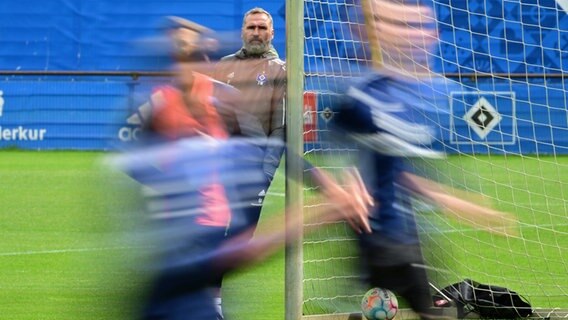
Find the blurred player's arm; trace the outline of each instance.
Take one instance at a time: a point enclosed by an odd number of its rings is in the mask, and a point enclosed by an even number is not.
[[[489,207],[468,201],[464,195],[463,191],[458,193],[462,194],[461,198],[452,194],[454,189],[450,187],[424,178],[405,171],[400,180],[401,184],[433,203],[443,210],[444,213],[470,225],[498,234],[507,235],[515,235],[517,220],[512,214],[495,210]],[[474,195],[468,197],[474,197],[481,199],[483,198]]]
[[[344,169],[343,183],[347,185],[357,185],[357,191],[351,191],[350,196],[354,198],[354,202],[360,207],[354,209],[364,208],[361,214],[356,216],[347,218],[346,220],[353,230],[358,233],[371,233],[370,226],[368,220],[368,208],[375,205],[373,198],[369,193],[358,170],[354,167]],[[323,169],[313,166],[310,162],[301,157],[300,161],[303,161],[303,169],[306,174],[303,183],[310,187],[317,188],[319,192],[330,198],[339,198],[344,197],[344,191],[332,175]]]
[[[358,233],[371,233],[371,230],[368,219],[368,208],[374,205],[374,201],[368,192],[358,171],[356,168],[349,168],[345,169],[343,183],[348,186],[346,190],[339,185],[330,174],[323,170],[318,168],[313,168],[309,170],[312,182],[320,187],[321,192],[328,198],[333,199],[343,199],[350,198],[346,205],[351,206],[351,211],[359,212],[359,214],[347,216],[345,218],[346,222],[350,225],[353,230]]]
[[[291,211],[285,212],[289,217],[283,225],[281,216],[272,217],[266,224],[276,227],[276,230],[272,229],[266,231],[258,230],[253,238],[250,233],[256,232],[252,228],[228,240],[219,252],[216,267],[226,270],[231,270],[241,266],[253,264],[263,260],[284,246],[286,242],[294,240],[304,232],[313,231],[324,223],[345,220],[360,224],[359,229],[371,231],[368,225],[368,205],[361,197],[353,196],[367,194],[360,179],[353,170],[344,171],[342,187],[329,176],[323,178],[336,186],[328,188],[326,192],[322,192],[314,202],[317,206],[304,215]],[[306,224],[314,224],[313,228],[304,229],[302,226]]]

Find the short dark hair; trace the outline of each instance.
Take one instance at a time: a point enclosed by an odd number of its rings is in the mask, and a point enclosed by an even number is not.
[[[251,15],[254,14],[264,14],[268,16],[271,26],[273,26],[273,19],[270,13],[264,9],[259,7],[256,7],[251,9],[244,14],[242,25],[244,26],[246,22],[246,18]]]

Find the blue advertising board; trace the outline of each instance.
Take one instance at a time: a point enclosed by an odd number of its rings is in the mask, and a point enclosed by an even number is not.
[[[150,85],[133,81],[61,81],[54,80],[50,81],[12,81],[0,82],[0,148],[42,149],[40,150],[61,149],[92,150],[107,150],[115,147],[120,143],[134,139],[139,130],[140,122],[135,119],[136,111],[147,97]]]
[[[449,129],[443,138],[444,143],[455,152],[476,153],[548,154],[568,154],[568,113],[566,95],[566,86],[560,79],[550,80],[535,80],[525,83],[514,80],[495,82],[491,79],[486,79],[461,87],[469,90],[455,91],[450,93],[450,115],[440,125]]]
[[[43,149],[107,150],[136,139],[148,110],[152,107],[151,91],[153,87],[169,80],[145,78],[137,80],[121,80],[111,81],[104,79],[86,81],[34,80],[0,81],[0,148]],[[469,153],[568,154],[568,112],[566,106],[566,85],[561,81],[547,81],[546,86],[542,82],[522,83],[511,81],[498,84],[488,80],[461,86],[436,102],[441,139],[436,147],[448,153],[461,152]],[[306,149],[312,150],[325,148],[325,134],[339,96],[332,92],[313,91],[305,94],[305,118],[305,128],[309,133],[305,135]]]
[[[487,145],[513,145],[516,141],[515,92],[504,92],[490,91],[486,92],[478,91],[473,92],[463,91],[457,92],[451,92],[450,101],[450,121],[449,125],[451,134],[450,139],[450,144],[472,144],[479,143]]]
[[[495,152],[567,154],[568,145],[568,88],[560,76],[568,72],[568,9],[556,0],[522,1],[437,0],[432,2],[435,8],[441,42],[434,56],[434,71],[460,75],[461,88],[447,93],[446,101],[439,101],[439,107],[451,112],[439,114],[442,141],[438,146],[449,152],[491,153]],[[165,5],[159,0],[140,1],[114,0],[85,1],[81,0],[26,1],[0,1],[0,69],[6,71],[15,70],[75,71],[162,70],[168,67],[168,59],[156,52],[136,45],[164,34],[164,16],[177,15],[190,19],[219,31],[239,31],[242,23],[242,14],[251,8],[260,5],[273,14],[275,33],[274,44],[281,55],[285,55],[285,2],[281,0],[223,0],[212,2],[185,0]],[[36,79],[9,76],[0,81],[0,148],[13,147],[32,149],[109,149],[115,142],[132,141],[139,131],[140,117],[138,110],[148,98],[152,80],[68,78],[44,77]],[[334,97],[323,91],[339,89],[343,84],[338,77],[317,78],[311,75],[334,73],[345,70],[350,72],[364,45],[349,31],[350,24],[337,22],[357,18],[355,0],[335,0],[324,2],[307,2],[305,8],[305,49],[306,90],[317,91],[310,116],[306,118],[313,127],[306,146],[320,146]],[[474,80],[467,78],[471,74],[482,75]],[[536,73],[544,75],[540,79],[529,76]]]

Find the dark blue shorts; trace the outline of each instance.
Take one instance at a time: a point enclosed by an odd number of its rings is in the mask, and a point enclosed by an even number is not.
[[[213,299],[210,292],[206,289],[190,292],[180,296],[164,301],[157,301],[151,304],[147,305],[141,318],[141,319],[146,320],[216,320],[217,315]]]
[[[212,298],[208,291],[210,287],[217,285],[218,279],[222,277],[224,269],[218,265],[221,247],[226,240],[225,235],[226,227],[206,227],[202,226],[197,229],[188,228],[184,231],[188,234],[171,237],[176,241],[162,244],[162,249],[158,248],[156,254],[157,261],[151,268],[153,276],[150,280],[151,284],[148,289],[147,296],[142,306],[143,314],[143,319],[215,319],[215,310]]]

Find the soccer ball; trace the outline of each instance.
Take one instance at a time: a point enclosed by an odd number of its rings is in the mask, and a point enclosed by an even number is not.
[[[398,312],[398,301],[395,295],[391,291],[380,288],[372,288],[364,296],[361,303],[362,312],[366,319],[371,320],[392,320]]]

